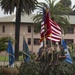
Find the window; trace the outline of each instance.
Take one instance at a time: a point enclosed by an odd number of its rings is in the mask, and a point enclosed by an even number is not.
[[[32,32],[31,31],[31,26],[28,26],[28,33]]]
[[[40,44],[39,40],[41,39],[36,39],[38,38],[34,39],[34,45],[40,45]]]
[[[3,25],[2,27],[2,31],[4,34],[5,30],[5,25]]]
[[[74,27],[67,27],[66,35],[67,34],[74,34]]]
[[[31,45],[31,38],[28,38],[28,45]]]
[[[75,41],[73,39],[65,39],[67,45],[71,44]]]

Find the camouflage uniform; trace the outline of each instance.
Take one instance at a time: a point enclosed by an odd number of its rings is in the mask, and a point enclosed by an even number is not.
[[[63,50],[65,49],[61,46],[60,45],[60,50],[58,55],[59,65],[61,66],[65,63],[64,60],[66,58],[65,54],[67,53]]]
[[[58,63],[58,52],[56,50],[52,52],[52,64],[57,65]]]

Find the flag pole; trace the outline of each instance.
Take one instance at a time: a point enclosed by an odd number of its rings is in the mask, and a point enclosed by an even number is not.
[[[22,50],[23,55],[22,53],[22,59],[23,57],[22,62],[24,62],[23,54],[27,54],[23,51]],[[25,38],[25,31],[23,34],[23,42]]]
[[[45,52],[46,43],[46,39],[44,37],[44,50]]]
[[[22,50],[23,54],[23,57],[26,57],[26,59],[23,58],[24,62],[28,62],[30,58],[30,54],[29,56],[30,52],[29,54],[29,49],[24,37],[23,35],[23,52]],[[26,34],[24,33],[23,33],[24,35]]]
[[[6,61],[6,57],[5,55],[4,62],[4,66]],[[10,33],[10,37],[11,35],[13,33]],[[7,51],[6,54],[7,56]]]
[[[11,66],[9,64],[9,67],[11,67],[11,75],[13,75],[14,69],[13,70],[14,66],[14,62]],[[13,56],[15,58],[13,54],[9,53],[6,54]],[[10,33],[10,37],[9,40],[11,37],[12,33]]]
[[[23,51],[24,54],[30,57],[31,57],[31,56],[27,54],[27,53]]]
[[[11,67],[10,65],[12,72],[11,70],[11,75],[13,75],[13,71],[14,73],[13,69],[14,65],[13,63]],[[14,55],[11,54],[11,53],[7,53],[10,55],[14,57],[15,59]],[[13,33],[10,33],[10,39],[12,34]]]
[[[23,51],[22,52],[22,53],[30,57],[32,57],[30,55]],[[23,33],[23,40],[25,37],[25,33]]]
[[[23,33],[23,40],[25,37],[25,33]]]
[[[5,67],[6,57],[5,55],[4,61],[4,65]],[[6,54],[7,56],[7,53]]]

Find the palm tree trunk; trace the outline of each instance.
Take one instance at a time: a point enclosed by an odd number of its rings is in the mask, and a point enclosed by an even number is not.
[[[20,33],[20,27],[21,15],[21,6],[20,8],[21,4],[21,0],[20,1],[20,5],[16,7],[16,17],[15,30],[15,60],[18,61],[19,59],[19,45]]]

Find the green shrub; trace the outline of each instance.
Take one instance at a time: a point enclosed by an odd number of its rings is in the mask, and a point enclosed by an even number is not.
[[[6,51],[8,43],[8,41],[10,38],[13,43],[15,41],[10,37],[1,37],[0,40],[0,51]]]
[[[19,56],[22,56],[23,54],[23,52],[21,51],[19,51]]]
[[[29,61],[31,62],[25,63],[22,62],[20,67],[19,68],[19,75],[39,75],[39,64],[38,63],[34,61]]]

